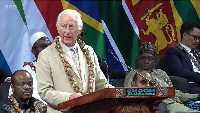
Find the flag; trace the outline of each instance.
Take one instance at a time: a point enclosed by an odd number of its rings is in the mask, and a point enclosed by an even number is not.
[[[1,52],[3,55],[9,67],[11,72],[13,73],[14,71],[22,68],[24,62],[32,59],[30,55],[32,54],[30,50],[30,47],[28,43],[29,42],[28,35],[29,35],[28,32],[24,19],[20,16],[23,15],[23,9],[20,4],[21,1],[1,1],[1,17],[2,17],[0,21],[1,23],[1,31],[0,46]],[[0,68],[3,68],[4,70],[4,66]],[[21,10],[21,12],[18,11]]]
[[[58,36],[58,34],[56,30],[56,22],[57,16],[62,10],[62,8],[61,1],[55,1],[51,2],[47,1],[35,1],[31,0],[33,1],[1,1],[1,16],[4,17],[1,21],[1,54],[2,52],[1,61],[1,68],[5,70],[6,72],[11,73],[22,68],[24,62],[31,62],[36,59],[35,58],[31,52],[31,49],[29,43],[29,37],[36,32],[41,31],[47,34],[47,35],[53,43],[53,40],[52,35],[54,36]],[[55,7],[59,7],[55,9],[53,9],[47,6]],[[49,19],[48,16],[53,16],[53,17]],[[43,12],[47,12],[46,14]],[[53,23],[51,22],[54,21]]]
[[[105,23],[110,34],[110,36],[106,31],[105,34],[109,36],[107,38],[112,39],[115,44],[112,43],[112,46],[114,50],[119,50],[114,52],[116,52],[116,54],[119,54],[118,56],[120,59],[120,61],[124,61],[125,64],[133,68],[135,67],[135,60],[137,59],[138,55],[138,53],[139,39],[132,26],[131,27],[131,23],[123,7],[122,2],[123,1],[98,1],[98,4],[100,12],[101,18]],[[112,58],[114,57],[107,52],[108,63],[110,67],[116,69],[119,62],[114,63],[116,60]],[[107,46],[110,50],[110,47],[108,43],[110,40],[106,40],[106,48]],[[123,56],[120,58],[120,55]]]
[[[84,23],[84,25],[86,29],[87,35],[85,41],[85,43],[93,47],[98,56],[106,58],[109,66],[114,69],[123,70],[127,70],[125,66],[123,69],[122,63],[121,65],[111,54],[108,54],[108,50],[111,49],[112,49],[114,54],[123,62],[123,57],[117,47],[118,46],[112,47],[111,45],[115,45],[115,41],[112,39],[112,35],[109,34],[109,31],[107,27],[105,22],[102,20],[101,15],[99,11],[100,8],[98,6],[99,3],[96,1],[73,1],[67,0],[69,1],[62,1],[63,6],[64,10],[68,8],[77,10],[82,16],[82,19]],[[109,40],[108,38],[109,36]],[[112,41],[112,44],[111,43]]]
[[[135,68],[135,61],[138,57],[139,49],[139,45],[144,42],[150,42],[156,45],[159,48],[158,55],[164,55],[166,50],[170,47],[175,47],[176,44],[180,42],[180,28],[183,22],[189,21],[193,21],[200,24],[199,18],[200,16],[200,6],[199,8],[200,1],[196,0],[181,1],[179,0],[153,0],[145,1],[141,0],[103,1],[105,0],[89,1],[60,0],[54,1],[41,1],[35,0],[15,1],[12,0],[8,1],[1,1],[1,21],[0,56],[0,67],[10,73],[12,73],[21,68],[24,62],[33,61],[34,57],[28,44],[30,36],[34,33],[40,31],[45,32],[52,42],[58,34],[56,27],[56,20],[59,13],[64,9],[68,9],[68,8],[77,10],[82,16],[83,23],[87,33],[85,40],[85,43],[93,47],[98,56],[106,58],[109,67],[119,70],[127,70],[127,67]],[[112,51],[119,61],[116,60],[108,51],[108,50]]]
[[[98,8],[97,3],[96,1],[77,1],[69,0],[67,1],[62,1],[63,7],[65,9],[72,9],[76,10],[81,14],[83,22],[84,22],[84,26],[86,30],[87,35],[85,39],[85,43],[93,47],[96,53],[101,57],[106,57],[105,52],[105,46],[104,33],[103,29],[99,12]]]
[[[198,5],[200,2],[195,0],[186,1],[174,0],[168,0],[170,1],[162,0],[156,0],[158,1],[152,0],[147,2],[147,1],[134,0],[130,1],[126,0],[125,2],[132,16],[132,17],[136,24],[139,29],[139,30],[140,43],[146,42],[150,42],[154,44],[158,47],[158,54],[160,55],[164,55],[166,50],[170,47],[175,47],[176,43],[180,43],[180,28],[183,22],[190,21],[196,22],[196,23],[200,24],[199,19],[199,9]]]
[[[46,3],[44,3],[43,3],[35,1],[29,1],[26,0],[22,1],[23,11],[24,9],[24,15],[27,23],[27,27],[29,35],[30,38],[34,33],[39,32],[44,32],[53,43],[53,39],[51,34],[49,30],[45,21],[41,12],[42,12],[42,8],[40,11],[40,7],[38,7],[40,3],[43,4],[42,6],[45,7],[45,5],[46,4],[51,5],[45,2],[47,1],[41,1]],[[44,9],[48,10],[50,9],[46,8]],[[55,29],[53,30],[56,30],[56,27],[54,27]],[[46,14],[51,14],[52,13],[48,13]],[[52,16],[55,17],[56,17],[56,15]],[[56,18],[54,21],[55,22]],[[47,15],[49,16],[51,15]],[[55,23],[54,24],[55,26]]]
[[[176,9],[182,21],[182,22],[191,21],[192,21],[196,23],[200,24],[200,6],[199,8],[200,1],[198,0],[193,0],[183,1],[175,0],[174,3]],[[199,44],[197,48],[200,49],[200,45]],[[178,25],[176,26],[181,26],[179,25]]]
[[[158,48],[158,53],[164,55],[165,52],[168,47],[171,47],[175,46],[178,41],[177,35],[176,22],[173,15],[176,10],[174,7],[172,2],[168,1],[147,1],[149,2],[143,1],[126,1],[126,3],[134,20],[136,24],[139,29],[140,42],[142,43],[145,42],[150,42],[157,46]]]
[[[12,74],[8,65],[1,51],[0,52],[0,59],[1,59],[0,63],[0,67],[4,67],[3,70],[9,74],[11,77]]]

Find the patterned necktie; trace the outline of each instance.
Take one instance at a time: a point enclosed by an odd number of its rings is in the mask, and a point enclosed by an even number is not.
[[[198,63],[199,65],[200,63],[200,59],[195,52],[195,50],[191,50],[191,52],[196,59]]]
[[[78,71],[80,77],[81,77],[80,74],[81,70],[80,72],[80,65],[79,60],[78,53],[77,53],[75,48],[73,48],[69,49],[73,52],[72,58]]]

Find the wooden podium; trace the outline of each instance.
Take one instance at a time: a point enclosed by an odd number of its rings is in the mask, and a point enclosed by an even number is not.
[[[123,88],[108,88],[97,91],[96,92],[85,95],[78,98],[73,99],[59,104],[58,106],[58,110],[62,111],[66,111],[67,109],[72,113],[123,113],[129,113],[139,112],[136,110],[142,110],[143,108],[143,112],[150,113],[154,113],[157,111],[159,103],[164,99],[175,96],[175,89],[172,87],[163,87],[159,89],[155,88],[125,88],[121,87]]]

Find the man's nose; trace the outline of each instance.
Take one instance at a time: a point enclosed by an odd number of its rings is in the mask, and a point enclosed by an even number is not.
[[[195,38],[195,41],[198,42],[199,42],[200,38]]]
[[[145,59],[145,63],[149,63],[149,59]]]
[[[68,26],[65,30],[66,33],[69,33],[70,30]]]

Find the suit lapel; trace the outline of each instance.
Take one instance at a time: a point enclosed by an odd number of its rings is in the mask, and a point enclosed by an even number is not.
[[[186,62],[189,66],[191,69],[192,71],[193,69],[193,67],[190,59],[184,51],[181,51],[181,53]]]
[[[75,73],[75,77],[76,75],[78,79],[79,77],[79,81],[76,81],[80,83],[81,81],[81,79],[78,75],[78,70],[76,68],[75,64],[73,60],[70,56],[64,44],[60,41],[61,47],[63,51],[63,54],[68,62],[71,66],[72,68],[72,72],[74,72]],[[74,73],[72,73],[72,74],[73,74]]]

